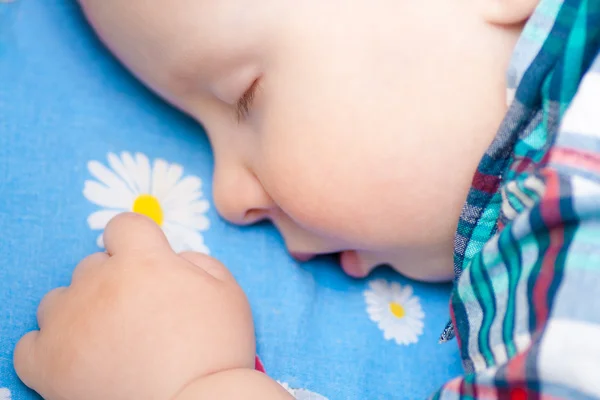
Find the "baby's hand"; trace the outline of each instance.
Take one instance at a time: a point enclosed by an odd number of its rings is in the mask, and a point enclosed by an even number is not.
[[[250,308],[244,294],[231,275],[217,260],[196,253],[176,254],[171,250],[161,230],[150,220],[138,215],[124,214],[110,222],[104,234],[107,253],[95,254],[83,260],[74,271],[70,287],[53,290],[43,299],[38,311],[39,331],[31,332],[22,338],[15,350],[15,368],[21,379],[48,400],[91,400],[172,399],[188,384],[216,372],[254,367],[255,342]]]

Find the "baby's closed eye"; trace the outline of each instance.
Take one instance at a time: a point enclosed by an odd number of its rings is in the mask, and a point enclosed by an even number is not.
[[[247,118],[248,118],[253,106],[256,94],[260,88],[260,80],[256,79],[237,101],[235,107],[236,114],[238,122],[241,122]]]

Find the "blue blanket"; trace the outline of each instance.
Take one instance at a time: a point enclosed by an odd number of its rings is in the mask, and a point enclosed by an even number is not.
[[[428,285],[410,281],[384,268],[363,281],[351,280],[341,272],[333,258],[323,258],[300,265],[286,255],[281,238],[269,224],[245,228],[234,227],[217,217],[211,196],[212,155],[201,127],[160,100],[129,75],[95,38],[73,0],[17,0],[11,4],[0,1],[0,243],[0,399],[36,399],[36,395],[21,385],[12,368],[12,348],[20,336],[36,327],[35,310],[44,293],[57,286],[68,284],[72,269],[81,258],[100,249],[99,237],[106,219],[122,209],[137,209],[151,214],[161,208],[164,227],[175,248],[207,251],[224,262],[233,272],[248,295],[255,315],[259,355],[269,375],[286,385],[300,399],[423,399],[441,384],[461,372],[456,343],[441,345],[436,341],[448,318],[449,285]],[[196,221],[185,226],[184,219]]]

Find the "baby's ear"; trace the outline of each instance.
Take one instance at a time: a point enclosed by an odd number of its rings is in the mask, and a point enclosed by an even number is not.
[[[493,24],[504,25],[516,25],[524,23],[533,13],[540,0],[478,0],[482,14],[486,21]]]

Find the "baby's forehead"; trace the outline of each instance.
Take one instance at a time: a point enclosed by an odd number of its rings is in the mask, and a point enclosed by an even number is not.
[[[177,0],[169,2],[162,0],[79,0],[88,19],[101,34],[107,34],[113,30],[120,40],[133,40],[141,46],[143,42],[160,48],[162,57],[177,51],[189,53],[193,51],[213,53],[227,50],[229,44],[233,44],[252,33],[248,26],[252,24],[254,11],[241,13],[239,4],[242,0],[221,0],[217,1],[199,0]]]
[[[162,0],[79,0],[87,17],[103,41],[121,60],[144,78],[148,77],[152,80],[158,80],[161,86],[167,85],[188,89],[192,80],[199,81],[203,79],[202,75],[213,76],[230,63],[252,50],[258,41],[250,29],[252,12],[242,14],[238,8],[241,0],[177,0],[169,2]]]

